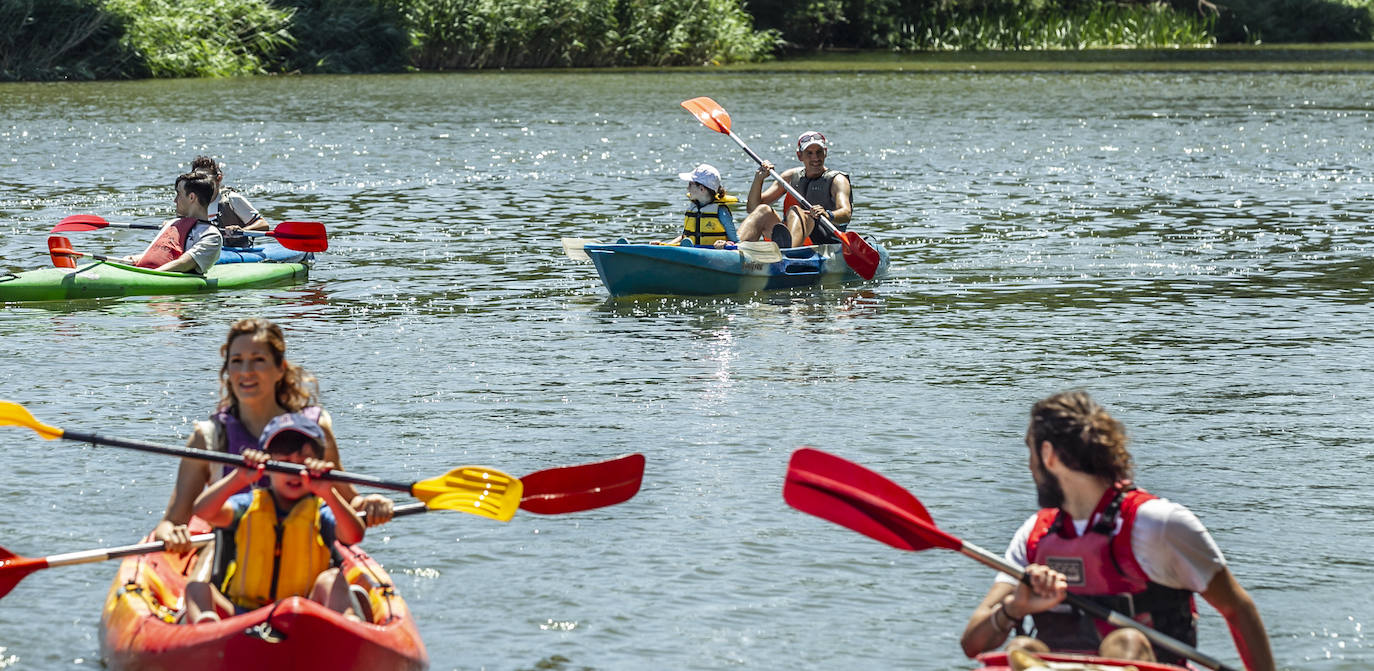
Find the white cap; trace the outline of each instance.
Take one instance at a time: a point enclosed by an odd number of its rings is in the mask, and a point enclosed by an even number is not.
[[[712,192],[718,192],[721,186],[721,179],[719,171],[714,167],[708,164],[700,164],[691,172],[679,173],[679,177],[685,181],[698,183],[705,187]]]
[[[807,131],[799,136],[797,143],[797,151],[800,152],[813,145],[818,145],[824,149],[828,149],[828,144],[824,135],[817,131]]]

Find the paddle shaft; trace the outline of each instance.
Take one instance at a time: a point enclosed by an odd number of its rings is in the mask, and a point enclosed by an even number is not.
[[[770,168],[769,173],[772,178],[783,187],[786,192],[790,195],[805,209],[809,210],[812,206],[809,201],[777,173],[775,169]],[[765,161],[759,156],[740,138],[727,127],[724,132],[733,140],[754,160],[762,167]],[[823,215],[817,219],[829,233],[841,241],[844,247],[848,249],[850,244],[827,217]]]
[[[234,466],[245,465],[241,457],[217,452],[161,445],[139,441],[104,437],[96,434],[64,430],[61,437],[72,441],[111,446],[186,458],[217,462]],[[318,477],[323,479],[410,493],[414,484],[388,481],[370,476],[342,471],[330,471]],[[264,469],[282,473],[297,475],[305,475],[309,472],[303,466],[272,461],[263,464]]]

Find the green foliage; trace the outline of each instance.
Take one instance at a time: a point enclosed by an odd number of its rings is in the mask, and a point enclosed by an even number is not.
[[[1221,8],[1217,31],[1219,39],[1225,42],[1255,43],[1334,42],[1369,41],[1374,38],[1374,0],[1353,0],[1346,2],[1339,0],[1223,0],[1217,3]]]
[[[800,4],[783,0],[754,0],[751,4],[763,25],[777,27],[794,49],[813,49],[831,46],[901,50],[995,50],[1074,49],[1123,46],[1140,47],[1166,47],[1212,44],[1213,17],[1191,10],[1178,10],[1164,4],[1117,3],[1092,0],[809,0]],[[826,24],[829,35],[818,33],[816,26]],[[847,17],[842,21],[824,17],[837,15]],[[772,17],[772,23],[761,18],[766,15]]]
[[[155,77],[217,77],[264,73],[276,70],[282,54],[295,42],[288,30],[293,11],[274,8],[268,0],[104,0],[104,9],[122,20],[125,28],[120,44],[136,56],[148,75]]]
[[[411,0],[404,11],[415,42],[412,64],[421,69],[449,69],[495,67],[584,67],[641,65],[677,65],[747,61],[764,59],[776,44],[774,33],[754,31],[752,18],[736,0],[692,0],[688,2],[665,2],[650,0]]]
[[[296,39],[296,45],[285,61],[285,70],[312,73],[361,73],[399,71],[407,67],[410,37],[403,24],[404,18],[395,0],[277,0],[276,4],[293,7],[294,11],[291,32]]]
[[[119,47],[117,38],[119,27],[115,18],[104,12],[91,0],[0,0],[0,80],[42,80],[72,78],[86,79],[117,75],[128,57]]]

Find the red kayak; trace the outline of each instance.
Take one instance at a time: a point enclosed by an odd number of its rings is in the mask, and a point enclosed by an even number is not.
[[[351,583],[368,590],[373,614],[370,622],[351,621],[320,604],[301,597],[291,597],[268,606],[216,622],[191,625],[173,623],[188,577],[208,574],[213,543],[183,557],[160,552],[124,558],[111,588],[101,619],[101,650],[109,670],[172,671],[210,671],[220,669],[271,671],[331,670],[406,671],[422,670],[428,667],[428,655],[407,607],[382,567],[356,546],[336,546],[345,559],[341,567]]]
[[[1001,651],[978,654],[977,661],[982,664],[978,671],[1016,671],[1047,668],[1056,671],[1109,671],[1126,667],[1133,667],[1139,671],[1192,671],[1186,667],[1157,663],[1107,658],[1085,655],[1058,653],[1037,653],[1033,656],[1046,663],[1042,666],[1023,666],[1024,662],[1013,663],[1008,659],[1009,653]]]

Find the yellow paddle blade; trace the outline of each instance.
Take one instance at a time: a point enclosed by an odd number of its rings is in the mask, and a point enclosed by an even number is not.
[[[509,521],[518,509],[523,495],[523,486],[519,479],[495,469],[478,466],[465,466],[453,470],[441,476],[417,482],[411,487],[411,494],[423,501],[429,509],[444,509],[465,512],[501,521]]]
[[[39,422],[26,408],[16,403],[5,401],[0,401],[0,426],[10,425],[27,427],[32,429],[45,439],[51,440],[60,438],[65,434],[63,430]]]
[[[729,114],[713,99],[704,96],[681,102],[681,106],[693,114],[705,126],[723,134],[729,134],[731,130],[731,120]]]

